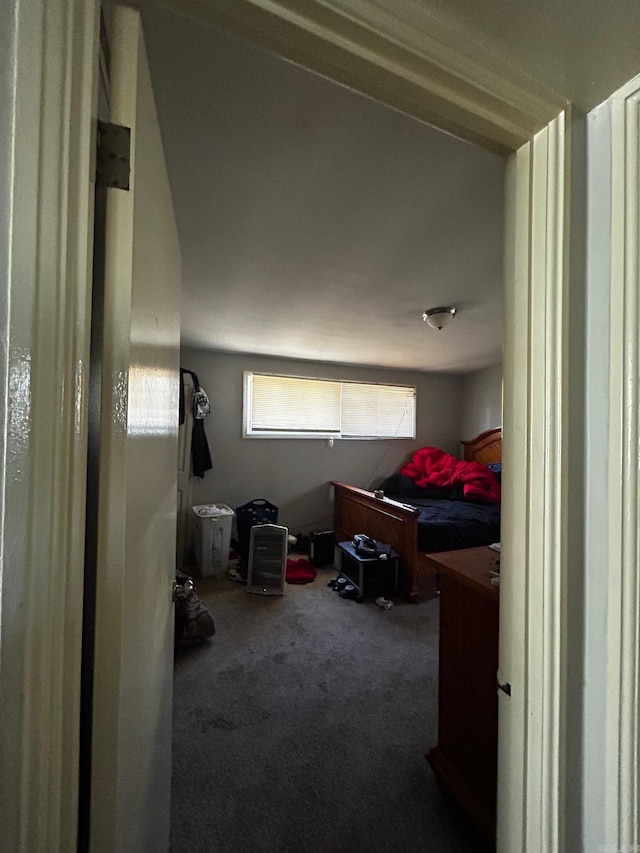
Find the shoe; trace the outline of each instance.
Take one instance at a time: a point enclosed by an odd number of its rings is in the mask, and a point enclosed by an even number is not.
[[[339,590],[339,597],[346,599],[357,599],[359,596],[359,592],[357,588],[352,584],[347,583],[343,588]]]
[[[241,574],[237,568],[229,568],[227,575],[230,580],[236,583],[245,584],[248,582]]]

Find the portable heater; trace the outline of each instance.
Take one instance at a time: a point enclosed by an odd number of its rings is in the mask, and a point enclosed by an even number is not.
[[[247,588],[248,592],[266,595],[283,595],[286,568],[288,527],[272,524],[260,524],[252,527],[250,537]]]

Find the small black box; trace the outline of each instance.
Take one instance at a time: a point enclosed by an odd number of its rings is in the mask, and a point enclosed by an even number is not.
[[[335,533],[331,529],[324,531],[317,531],[311,532],[309,536],[310,546],[310,555],[311,563],[316,567],[334,566]]]
[[[339,569],[340,575],[346,578],[358,588],[359,598],[383,596],[397,592],[398,584],[398,554],[393,550],[386,559],[374,558],[365,558],[359,555],[350,541],[339,543],[340,563]]]

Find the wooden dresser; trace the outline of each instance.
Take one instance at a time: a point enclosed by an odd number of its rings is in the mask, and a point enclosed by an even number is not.
[[[439,716],[437,746],[430,751],[428,758],[440,785],[455,798],[490,844],[495,845],[497,756],[497,719],[498,709],[497,686],[499,610],[499,587],[492,584],[488,573],[499,571],[499,553],[487,547],[483,547],[428,555],[429,560],[440,576]]]

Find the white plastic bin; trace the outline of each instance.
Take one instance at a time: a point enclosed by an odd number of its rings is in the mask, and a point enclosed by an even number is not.
[[[217,503],[193,506],[193,511],[196,516],[195,535],[195,546],[196,564],[201,577],[207,577],[224,575],[228,568],[231,535],[234,511],[226,505]]]

